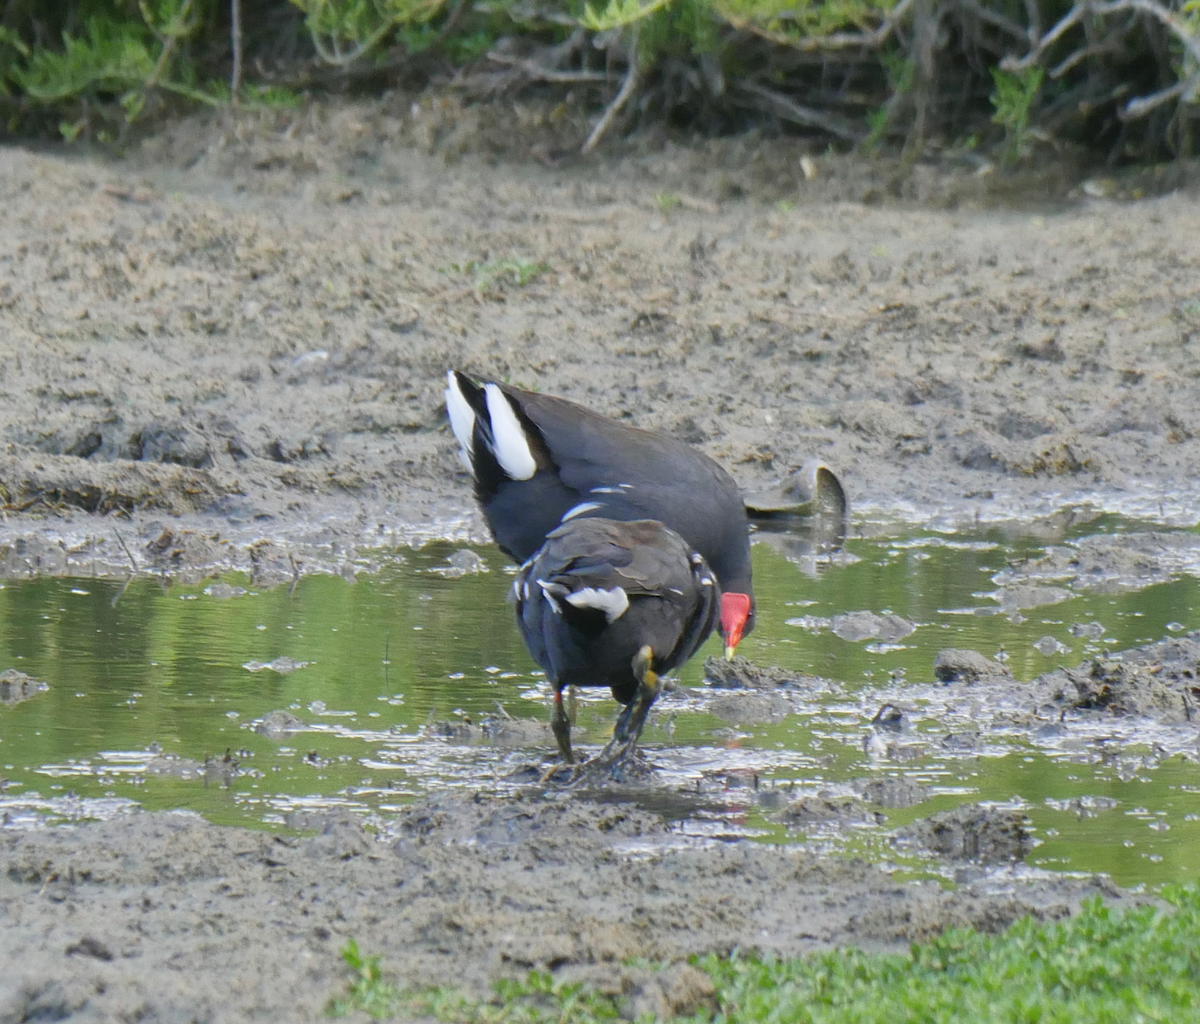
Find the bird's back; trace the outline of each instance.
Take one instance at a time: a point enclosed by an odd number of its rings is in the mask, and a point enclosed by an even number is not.
[[[666,525],[706,558],[725,589],[752,594],[749,534],[741,493],[729,474],[705,454],[676,439],[630,426],[566,400],[488,381],[478,386],[463,374],[452,373],[447,395],[449,406],[456,390],[474,410],[471,430],[487,429],[489,406],[482,390],[491,386],[508,399],[530,456],[520,464],[533,471],[516,480],[495,458],[496,442],[475,445],[472,459],[476,493],[498,544],[520,562],[530,558],[559,524],[579,516],[617,520],[654,519]]]
[[[644,645],[653,649],[655,671],[668,671],[686,661],[714,629],[720,592],[708,564],[682,538],[656,521],[621,522],[597,518],[573,519],[552,531],[537,554],[523,567],[514,583],[519,627],[531,653],[555,685],[610,686],[616,699],[628,703],[638,685],[631,668],[633,657]]]

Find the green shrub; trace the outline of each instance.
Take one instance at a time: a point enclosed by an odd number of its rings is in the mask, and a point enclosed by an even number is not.
[[[588,146],[614,126],[655,117],[736,130],[773,123],[813,137],[814,145],[903,141],[912,153],[933,137],[945,144],[965,139],[1010,161],[1031,155],[1042,140],[1078,142],[1110,160],[1147,160],[1191,152],[1200,114],[1200,0],[932,0],[538,0],[240,0],[247,59],[233,61],[232,0],[0,0],[0,102],[10,127],[36,131],[60,122],[65,135],[120,133],[135,119],[183,103],[293,103],[310,84],[331,79],[377,82],[380,71],[431,74],[456,68],[460,85],[481,95],[527,88],[575,88],[601,117]],[[287,51],[268,80],[242,82],[237,67],[256,68],[255,53]]]

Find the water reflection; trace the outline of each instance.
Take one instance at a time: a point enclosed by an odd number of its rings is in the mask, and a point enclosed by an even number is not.
[[[512,568],[498,551],[435,543],[417,551],[370,553],[378,573],[303,576],[293,584],[260,591],[237,574],[192,587],[164,587],[159,580],[33,579],[0,585],[0,665],[49,684],[0,709],[0,806],[11,824],[115,813],[128,806],[191,809],[221,823],[279,823],[290,810],[336,805],[384,815],[433,786],[502,786],[554,750],[544,723],[546,686],[520,642],[506,598]],[[1174,577],[1148,586],[1038,576],[1055,556],[1043,537],[1014,537],[998,530],[968,534],[900,533],[852,539],[838,556],[755,545],[758,628],[741,648],[753,661],[829,680],[760,719],[729,720],[686,688],[700,685],[703,653],[683,671],[683,688],[663,700],[644,738],[668,786],[730,801],[738,779],[755,779],[750,795],[718,821],[691,821],[691,832],[826,842],[820,828],[785,828],[776,817],[784,793],[835,791],[864,776],[907,775],[931,788],[927,802],[886,813],[889,828],[966,800],[1021,801],[1042,840],[1029,861],[1056,869],[1105,870],[1125,882],[1191,878],[1189,851],[1200,837],[1194,731],[1147,728],[1140,720],[1095,719],[1094,729],[1029,739],[997,729],[973,742],[947,745],[946,734],[965,736],[933,681],[933,658],[943,647],[970,648],[1007,665],[1019,685],[1042,672],[1200,624],[1194,534],[1172,534]],[[887,700],[911,709],[913,755],[907,760],[863,746],[870,722]],[[585,745],[602,743],[613,716],[608,696],[588,693],[580,700],[580,738]],[[1078,539],[1102,527],[1107,537],[1136,530],[1137,523],[1092,520],[1054,534],[1083,553],[1098,545]],[[894,858],[879,828],[863,827],[849,845],[877,857]],[[523,727],[506,727],[517,746],[496,746],[482,723],[502,717]]]

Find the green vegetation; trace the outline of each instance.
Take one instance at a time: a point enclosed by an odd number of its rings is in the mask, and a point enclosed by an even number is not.
[[[346,995],[331,1001],[328,1011],[331,1016],[344,1016],[356,1010],[378,1019],[394,1016],[404,1005],[402,992],[397,986],[383,979],[379,956],[364,957],[360,952],[356,940],[350,939],[341,951],[341,955],[352,973],[353,979]]]
[[[607,131],[646,117],[734,132],[772,123],[839,146],[901,143],[913,154],[928,142],[982,144],[1010,162],[1033,157],[1039,142],[1075,141],[1113,160],[1148,160],[1193,153],[1200,116],[1200,2],[1196,0],[1028,0],[576,0],[294,0],[0,0],[0,106],[11,132],[60,131],[66,138],[120,138],[137,119],[193,104],[296,106],[304,93],[332,85],[376,89],[402,80],[410,86],[452,68],[468,96],[510,96],[521,90],[569,92],[593,117],[587,149]]]
[[[552,269],[548,263],[541,261],[529,261],[517,259],[503,259],[483,262],[471,261],[465,264],[451,264],[445,269],[451,272],[473,275],[475,289],[480,292],[496,290],[499,285],[509,283],[519,288],[523,288]]]
[[[548,973],[532,972],[524,979],[503,979],[494,983],[492,1000],[479,1000],[452,988],[434,988],[418,992],[406,990],[383,978],[378,956],[363,957],[352,938],[340,953],[354,975],[349,992],[344,996],[331,1000],[328,1009],[329,1016],[343,1016],[359,1010],[377,1019],[387,1019],[405,1015],[431,1016],[442,1021],[464,1024],[505,1024],[510,1021],[522,1024],[592,1024],[618,1020],[618,1001],[587,989],[583,985],[558,982]]]
[[[1013,162],[1027,154],[1030,142],[1031,111],[1043,83],[1044,73],[1042,67],[1031,67],[1018,74],[1010,73],[997,68],[992,73],[996,88],[990,99],[996,111],[992,120],[1006,129],[1006,158]]]
[[[696,962],[716,984],[715,1013],[700,1010],[688,1020],[743,1024],[777,1022],[792,1024],[956,1024],[965,1020],[978,1024],[1094,1024],[1163,1021],[1179,1024],[1200,1021],[1200,886],[1166,887],[1161,896],[1175,908],[1166,912],[1150,906],[1115,913],[1098,898],[1086,902],[1080,914],[1066,921],[1040,924],[1027,917],[999,936],[958,929],[902,955],[879,955],[844,949],[792,960],[743,956],[710,956]],[[444,989],[408,993],[382,980],[377,958],[363,959],[352,941],[342,953],[355,974],[351,995],[332,1001],[329,1012],[338,1016],[359,1008],[377,1017],[423,1014],[454,1024],[584,1024],[616,1019],[623,1009],[619,999],[554,981],[549,975],[533,973],[524,982],[498,982],[490,999],[475,999]]]

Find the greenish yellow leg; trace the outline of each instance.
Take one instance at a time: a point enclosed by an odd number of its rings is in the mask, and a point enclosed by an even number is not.
[[[555,690],[552,700],[551,727],[565,762],[570,765],[575,763],[570,741],[571,723],[566,710],[563,705],[562,692]]]
[[[635,745],[640,735],[649,711],[660,692],[659,676],[652,670],[653,654],[652,648],[645,644],[638,652],[632,662],[632,669],[639,682],[638,690],[618,739],[626,741],[630,749]]]

